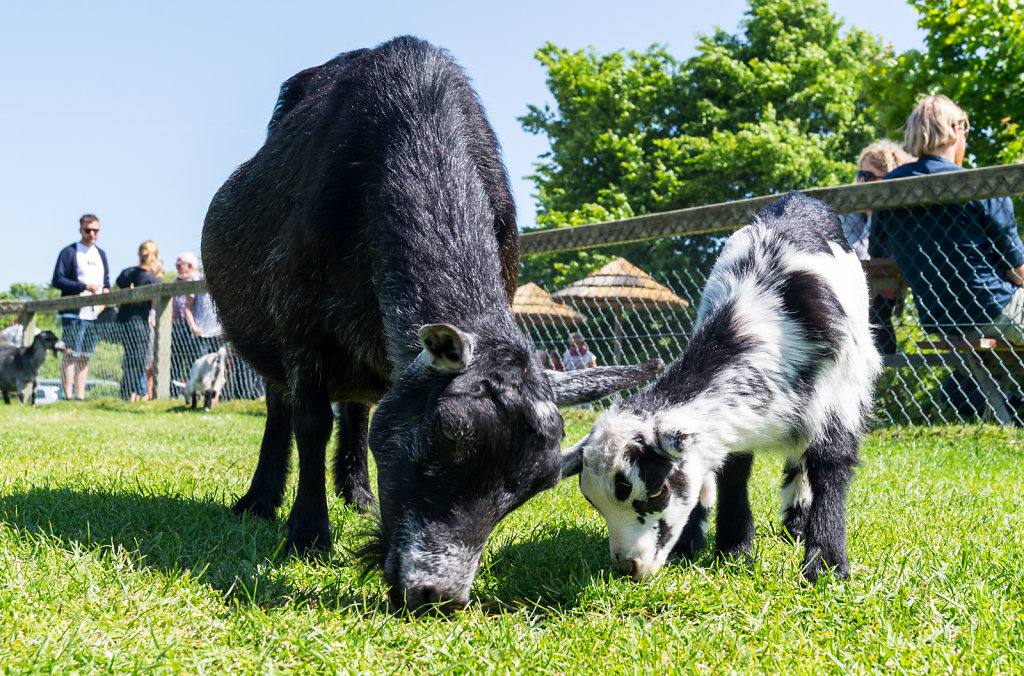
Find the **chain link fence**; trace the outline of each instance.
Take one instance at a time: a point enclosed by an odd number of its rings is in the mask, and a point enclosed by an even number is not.
[[[1005,247],[1016,231],[1010,199],[1024,194],[1024,164],[809,190],[808,194],[834,206],[848,228],[867,226],[872,234],[871,257],[863,262],[871,285],[873,320],[879,345],[888,354],[877,390],[876,422],[881,425],[966,423],[989,417],[1003,423],[1024,423],[1024,351],[1012,350],[998,330],[978,330],[964,318],[983,314],[977,299],[1011,266]],[[666,363],[680,355],[690,338],[702,287],[727,237],[778,196],[762,197],[571,228],[526,233],[521,239],[521,285],[514,306],[518,319],[547,365],[558,368],[593,355],[598,364],[632,363],[660,356]],[[104,295],[107,304],[152,300],[156,326],[132,327],[117,321],[95,323],[95,351],[89,362],[89,397],[124,396],[125,368],[152,354],[155,392],[162,397],[175,396],[193,360],[220,347],[220,339],[197,339],[180,323],[172,322],[171,297],[205,292],[204,281],[159,285]],[[89,301],[69,298],[23,303],[0,302],[0,315],[20,315],[30,330],[49,329],[62,336],[59,311],[85,306]],[[222,398],[256,398],[264,395],[262,379],[238,356],[229,352],[229,376]],[[60,360],[49,358],[40,376],[48,387],[59,381]],[[964,272],[973,266],[990,272],[980,284]],[[570,334],[579,332],[580,345],[571,345]]]
[[[186,322],[172,314],[173,298],[205,291],[205,282],[190,282],[144,287],[102,295],[104,309],[96,320],[81,324],[65,321],[61,315],[76,316],[84,301],[77,297],[22,303],[0,302],[0,313],[9,321],[16,321],[3,331],[0,342],[17,346],[33,342],[25,334],[34,336],[37,331],[51,331],[67,345],[67,349],[82,348],[81,352],[66,352],[56,358],[48,357],[40,370],[40,387],[34,394],[36,403],[49,403],[64,398],[60,375],[64,364],[73,359],[87,364],[85,399],[108,397],[128,399],[134,392],[142,397],[157,396],[163,388],[162,398],[182,396],[193,363],[201,357],[215,352],[227,343],[221,336],[196,336]],[[265,396],[264,380],[228,345],[225,383],[220,399],[255,399]],[[117,311],[122,306],[141,303],[154,306],[147,319]],[[158,350],[158,343],[164,343],[165,351],[162,370]],[[165,322],[157,322],[157,309],[163,310]],[[158,340],[162,323],[164,340]]]
[[[1005,286],[1005,271],[1013,267],[1006,251],[1011,239],[1020,243],[1010,198],[1024,194],[1024,164],[804,191],[834,207],[849,229],[859,221],[875,235],[871,257],[863,262],[871,287],[873,322],[886,365],[877,388],[876,422],[881,425],[963,423],[991,417],[1002,423],[1024,423],[1024,351],[1015,351],[1005,342],[1008,337],[995,330],[982,330],[967,318],[985,316],[985,287]],[[581,348],[571,346],[570,334],[578,332],[598,364],[629,363],[658,356],[669,362],[682,352],[690,338],[702,287],[727,237],[778,196],[767,196],[611,222],[529,233],[522,237],[522,275],[515,306],[521,324],[549,365],[557,368]],[[981,282],[966,271],[983,269]]]

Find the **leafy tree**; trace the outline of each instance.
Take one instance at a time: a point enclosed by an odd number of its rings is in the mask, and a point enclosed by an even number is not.
[[[861,83],[870,57],[882,51],[879,40],[856,28],[845,32],[825,0],[752,0],[739,36],[719,31],[699,37],[698,55],[681,64],[658,45],[643,53],[571,52],[548,43],[536,55],[548,70],[548,84],[558,108],[532,106],[521,120],[526,130],[547,135],[552,145],[534,176],[539,206],[538,224],[547,227],[613,219],[803,187],[849,182],[853,161],[862,146],[875,139],[878,130],[868,111]]]
[[[897,56],[890,47],[871,67],[868,91],[877,119],[891,135],[896,136],[919,97],[926,94],[946,94],[968,112],[972,123],[968,157],[977,167],[1024,161],[1024,77],[1024,9],[1018,0],[909,0],[920,16],[918,25],[927,32],[923,40],[927,51],[910,50]]]
[[[7,295],[9,298],[28,301],[31,300],[39,300],[59,296],[59,291],[53,287],[27,282],[13,282]]]
[[[882,50],[879,40],[856,28],[845,32],[825,0],[752,0],[738,36],[721,31],[700,36],[696,56],[681,63],[658,44],[643,52],[570,51],[548,43],[536,55],[545,68],[556,108],[532,106],[521,120],[526,130],[549,136],[550,148],[532,177],[537,187],[539,228],[557,227],[615,219],[799,188],[850,182],[858,152],[879,135],[863,93],[862,80],[871,56]],[[611,248],[523,258],[522,277],[550,288],[562,287],[621,255],[694,302],[721,246],[723,237],[693,236]]]

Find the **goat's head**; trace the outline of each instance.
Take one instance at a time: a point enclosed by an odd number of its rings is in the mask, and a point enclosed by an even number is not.
[[[700,432],[681,431],[678,418],[669,425],[661,415],[633,412],[614,407],[600,417],[590,433],[566,452],[563,458],[563,478],[580,473],[580,488],[586,498],[601,514],[609,528],[609,542],[614,570],[639,582],[656,574],[672,552],[698,501],[709,509],[714,500],[714,461],[705,456]]]
[[[47,330],[40,333],[35,337],[34,341],[41,341],[40,343],[44,349],[52,351],[55,357],[66,350],[66,345],[52,332]]]
[[[661,366],[659,359],[639,366],[602,368],[563,374],[544,370],[524,337],[474,335],[444,324],[426,326],[418,333],[423,352],[398,378],[375,412],[368,437],[377,463],[381,529],[372,552],[378,556],[394,605],[415,608],[434,603],[464,607],[486,540],[498,521],[535,494],[558,483],[561,469],[560,443],[564,427],[556,405],[596,399],[651,378]]]

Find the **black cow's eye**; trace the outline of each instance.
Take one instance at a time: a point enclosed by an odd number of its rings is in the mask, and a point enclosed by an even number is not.
[[[648,497],[648,499],[655,499],[661,497],[665,493],[666,489],[666,485],[663,483],[658,489],[658,490],[652,493]]]

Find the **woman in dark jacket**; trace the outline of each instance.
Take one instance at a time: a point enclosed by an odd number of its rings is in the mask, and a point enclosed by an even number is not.
[[[124,350],[120,388],[121,399],[136,401],[147,396],[146,370],[145,365],[149,339],[149,314],[154,302],[149,301],[121,304],[118,315]],[[119,275],[116,281],[117,288],[128,289],[161,282],[153,272],[162,268],[159,261],[157,245],[152,241],[146,241],[139,246],[139,265],[125,269]]]

